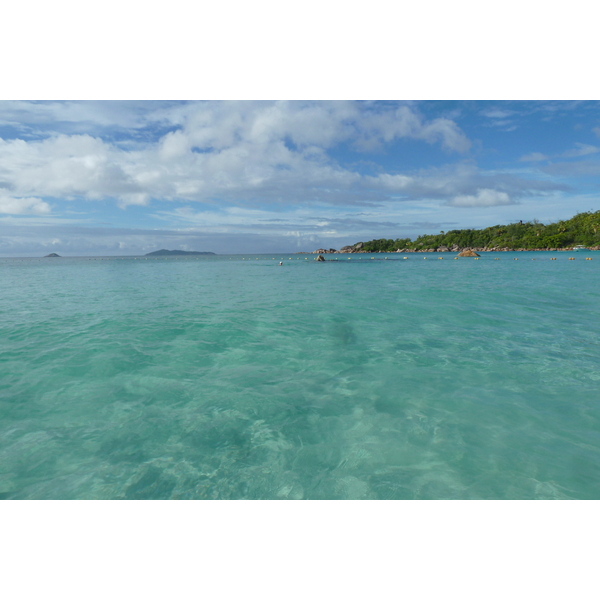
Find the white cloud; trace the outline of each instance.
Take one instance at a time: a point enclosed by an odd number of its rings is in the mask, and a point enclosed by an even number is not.
[[[457,207],[488,207],[515,204],[511,199],[507,193],[491,189],[479,189],[475,195],[467,195],[457,196],[448,202],[449,205]]]
[[[600,152],[600,148],[587,144],[579,143],[575,143],[576,148],[565,152],[560,156],[568,158],[583,156]]]
[[[48,198],[101,200],[112,199],[120,206],[149,205],[156,207],[154,216],[170,226],[199,228],[220,235],[233,235],[241,230],[288,236],[290,231],[317,236],[343,237],[371,231],[393,231],[389,206],[402,203],[403,215],[418,207],[432,215],[443,204],[449,212],[458,207],[486,207],[512,204],[534,191],[557,188],[551,180],[524,180],[522,173],[481,171],[472,160],[442,167],[367,175],[352,165],[342,167],[329,152],[351,144],[356,150],[383,149],[397,139],[410,139],[441,146],[448,151],[464,152],[471,142],[451,119],[426,119],[412,107],[350,102],[214,102],[169,105],[141,118],[132,108],[127,117],[136,128],[144,120],[179,125],[179,129],[155,136],[153,140],[129,146],[89,134],[55,134],[42,139],[0,140],[0,183],[4,213],[38,215],[49,214]],[[377,214],[360,224],[354,219],[342,221],[333,213],[324,212],[328,206],[369,206]],[[295,213],[276,226],[277,211],[295,205]],[[161,201],[184,201],[190,205],[168,210]],[[189,208],[198,201],[200,210]],[[420,215],[421,222],[432,218]]]
[[[595,127],[591,130],[600,138],[600,127]]]
[[[480,112],[480,114],[489,118],[496,119],[505,119],[515,114],[515,111],[504,109],[493,108],[489,109],[486,109]]]
[[[0,192],[0,214],[21,215],[45,215],[50,213],[51,209],[47,203],[38,198],[30,197],[26,198],[20,197],[12,197],[4,193]]]
[[[551,155],[554,157],[567,158],[575,158],[600,152],[600,148],[592,145],[575,142],[575,148],[564,152],[558,155]],[[518,161],[525,162],[539,162],[549,160],[551,157],[538,152],[534,152],[523,156]]]
[[[426,120],[410,106],[387,108],[370,103],[344,102],[221,102],[179,104],[158,109],[142,118],[134,102],[120,119],[122,126],[140,127],[149,120],[179,126],[155,141],[129,146],[84,133],[67,135],[62,133],[28,141],[24,139],[0,140],[0,183],[13,197],[32,196],[70,198],[81,197],[93,200],[116,199],[121,206],[148,203],[151,198],[171,200],[178,199],[207,202],[216,199],[241,201],[260,197],[264,201],[279,201],[285,197],[295,201],[336,202],[364,177],[351,169],[340,167],[326,152],[339,144],[353,144],[359,151],[382,147],[398,139],[408,138],[439,145],[451,152],[466,152],[471,144],[455,122],[445,118]],[[50,121],[52,117],[82,126],[95,117],[100,125],[110,123],[118,109],[112,106],[107,115],[98,116],[105,104],[93,103],[12,103],[4,116],[5,123],[21,117],[32,106],[40,111],[29,118],[30,123]]]
[[[548,160],[549,157],[539,152],[535,152],[522,156],[519,160],[519,161],[524,162],[538,162]]]

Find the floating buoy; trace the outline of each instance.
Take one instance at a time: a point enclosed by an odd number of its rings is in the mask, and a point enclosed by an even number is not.
[[[407,257],[403,257],[404,260],[407,260],[409,258]]]
[[[426,258],[428,257],[424,257],[424,260],[428,259]]]
[[[458,260],[458,257],[454,257],[455,260]]]
[[[514,258],[514,260],[518,260],[518,258]]]
[[[374,257],[371,257],[371,260],[374,260]]]

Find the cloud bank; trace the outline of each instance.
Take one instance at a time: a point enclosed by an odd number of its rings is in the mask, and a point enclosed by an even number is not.
[[[538,122],[540,135],[531,139],[510,132],[513,127],[528,128],[536,111],[545,119],[567,114],[578,106],[495,103],[482,111],[480,104],[456,103],[444,108],[435,103],[404,102],[216,102],[0,102],[0,219],[4,227],[0,251],[18,253],[27,248],[61,248],[74,253],[138,253],[169,243],[185,249],[201,243],[203,249],[241,251],[244,239],[249,248],[284,248],[301,250],[317,246],[335,247],[375,237],[401,237],[452,226],[472,226],[527,217],[525,205],[554,201],[574,191],[579,178],[596,176],[600,171],[595,123],[568,127],[570,137],[549,147]],[[592,113],[586,104],[579,118]],[[533,218],[548,218],[532,209]]]
[[[22,120],[21,129],[30,134],[36,130],[36,139],[0,139],[0,184],[14,203],[3,202],[7,211],[13,204],[18,211],[23,203],[16,200],[28,197],[103,200],[114,199],[122,206],[148,204],[152,199],[209,202],[219,199],[229,201],[281,201],[292,197],[293,201],[336,203],[348,200],[348,191],[368,182],[360,172],[341,166],[328,152],[344,143],[359,153],[379,151],[398,140],[409,139],[438,146],[448,153],[463,154],[469,150],[470,142],[455,122],[446,118],[426,119],[410,106],[389,107],[357,102],[212,102],[180,105],[147,114],[145,121],[133,114],[119,119],[123,128],[128,124],[136,130],[143,125],[154,130],[171,129],[154,139],[144,141],[133,135],[130,140],[110,140],[100,135],[105,116],[100,114],[97,136],[84,133],[65,134],[52,131],[45,138],[40,127],[47,127],[52,115],[71,125],[79,119],[92,120],[92,110],[84,104],[42,104],[27,123],[22,104],[12,107],[3,123],[15,126],[17,117]],[[390,187],[384,179],[370,178],[367,187],[383,191]]]

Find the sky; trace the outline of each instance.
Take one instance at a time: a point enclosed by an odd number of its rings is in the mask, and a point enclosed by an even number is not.
[[[161,248],[217,252],[221,254],[313,251],[318,248],[337,248],[377,238],[404,238],[462,228],[478,228],[521,220],[558,221],[583,211],[600,210],[600,103],[596,101],[261,101],[32,101],[0,100],[0,256],[36,256],[54,252],[67,256],[144,254]]]

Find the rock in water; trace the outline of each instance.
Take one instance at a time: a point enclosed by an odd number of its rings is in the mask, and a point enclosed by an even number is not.
[[[51,254],[45,256],[46,258],[49,257],[59,257],[61,256],[55,253],[51,253]]]
[[[315,258],[315,260],[320,262],[321,261],[325,261],[324,257],[320,254],[319,253],[318,257]]]
[[[479,257],[480,255],[468,248],[466,249],[465,249],[456,256],[460,257]]]

